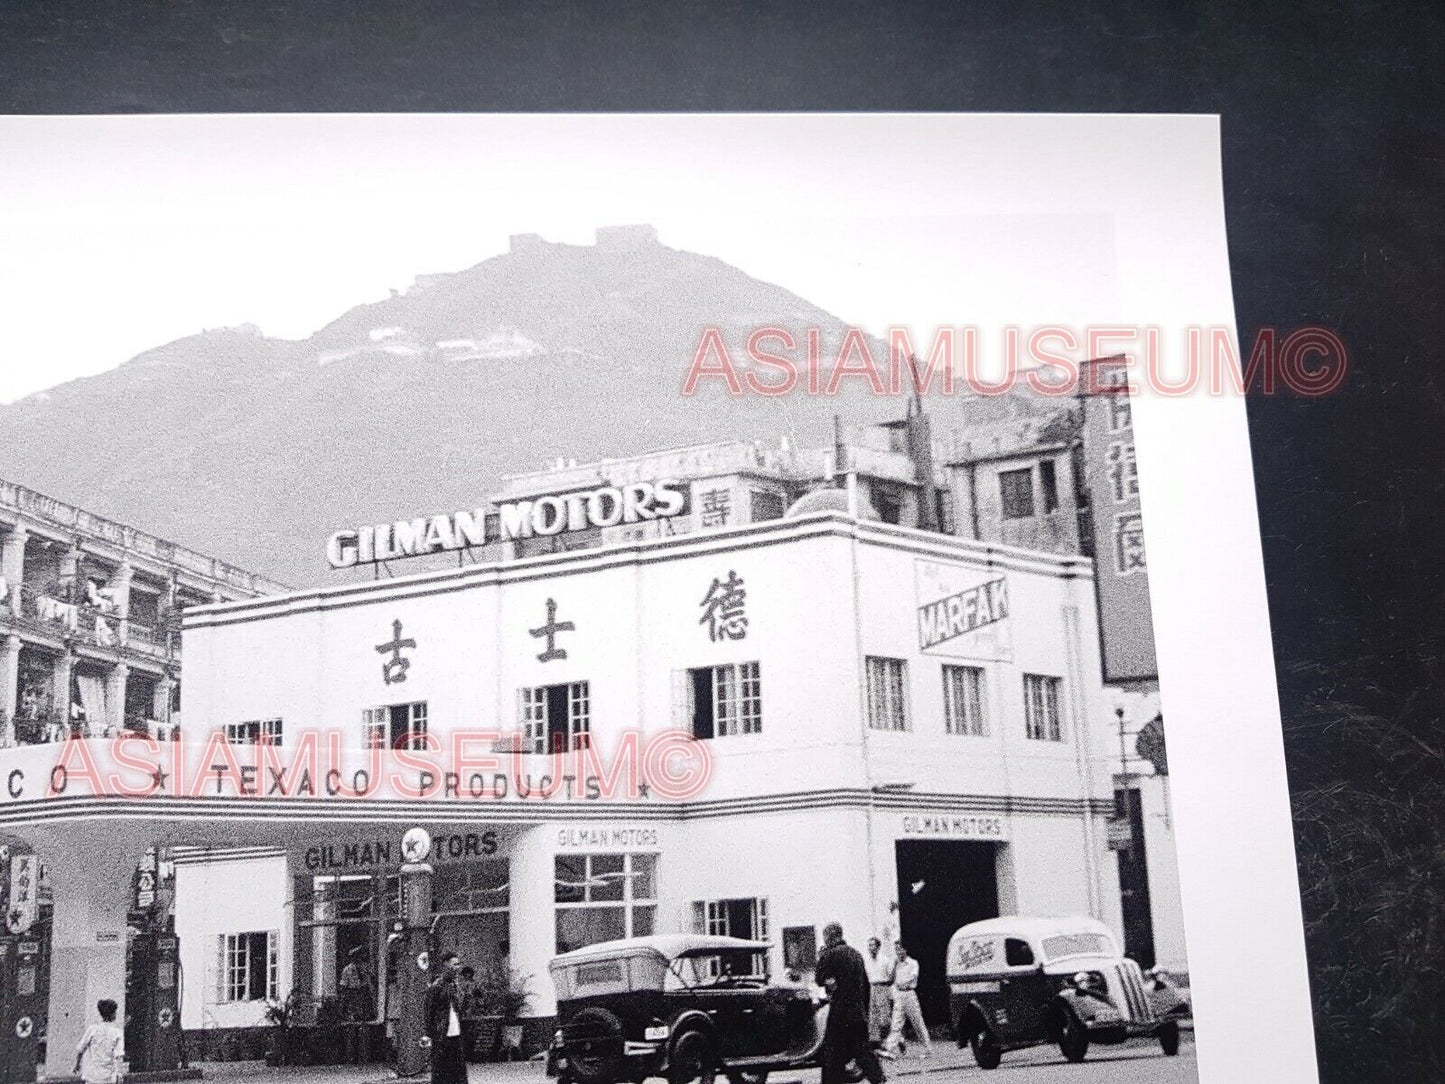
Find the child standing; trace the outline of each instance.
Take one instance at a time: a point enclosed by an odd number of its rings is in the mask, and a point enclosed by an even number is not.
[[[96,1006],[102,1021],[87,1028],[77,1049],[75,1070],[86,1084],[119,1084],[123,1067],[123,1034],[115,1023],[117,1003],[110,999],[101,999]]]

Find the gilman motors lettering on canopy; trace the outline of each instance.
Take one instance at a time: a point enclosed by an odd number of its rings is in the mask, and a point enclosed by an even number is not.
[[[489,515],[486,509],[465,510],[337,531],[327,541],[327,560],[336,569],[439,552],[456,551],[493,542],[548,536],[595,527],[602,528],[669,518],[681,514],[686,509],[686,496],[677,480],[635,481],[618,486],[606,485],[589,490],[510,501],[496,505],[496,513]],[[488,523],[495,524],[495,535],[488,537]]]

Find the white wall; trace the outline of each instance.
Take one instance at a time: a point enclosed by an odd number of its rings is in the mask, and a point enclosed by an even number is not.
[[[176,931],[179,939],[184,982],[181,1010],[182,1027],[189,1029],[264,1025],[265,1002],[219,1003],[217,996],[219,955],[218,940],[222,934],[272,930],[280,931],[280,996],[284,998],[291,988],[292,938],[292,913],[286,905],[290,892],[285,855],[204,863],[179,861],[176,866]]]

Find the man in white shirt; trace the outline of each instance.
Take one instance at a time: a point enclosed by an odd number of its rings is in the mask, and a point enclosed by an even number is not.
[[[101,1021],[87,1028],[77,1049],[75,1071],[85,1084],[118,1084],[124,1073],[123,1034],[115,1022],[118,1005],[113,999],[102,999],[97,1006]]]
[[[869,1042],[875,1045],[883,1043],[889,1033],[893,1010],[892,988],[894,980],[894,959],[892,954],[881,952],[882,943],[878,937],[869,937],[864,962],[870,982],[869,1021]]]
[[[904,1043],[904,1026],[909,1024],[922,1047],[921,1056],[926,1057],[931,1051],[931,1039],[923,1017],[917,994],[920,966],[909,954],[901,940],[895,946],[892,1019],[890,1032],[885,1043],[885,1049],[895,1054],[902,1051]]]

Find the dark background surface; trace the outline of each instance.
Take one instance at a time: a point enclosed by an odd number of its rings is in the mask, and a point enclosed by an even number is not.
[[[1335,329],[1349,348],[1352,370],[1342,390],[1324,399],[1251,396],[1249,411],[1266,567],[1306,893],[1309,946],[1326,1080],[1441,1080],[1445,954],[1440,684],[1445,407],[1436,348],[1441,339],[1445,215],[1441,73],[1445,34],[1440,6],[1398,10],[1390,4],[1203,5],[1086,0],[1030,11],[1008,2],[802,5],[588,4],[133,3],[0,3],[0,109],[6,112],[586,110],[874,110],[1218,112],[1222,117],[1227,214],[1240,343],[1252,343],[1258,330],[1316,324]]]

